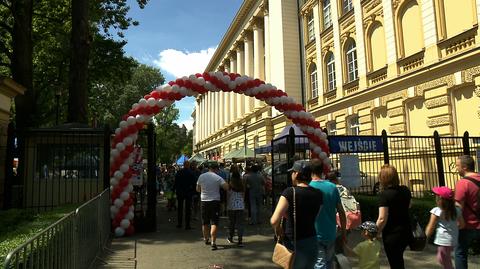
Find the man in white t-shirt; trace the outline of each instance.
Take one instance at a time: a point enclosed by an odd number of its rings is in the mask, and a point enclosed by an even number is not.
[[[205,244],[210,244],[209,234],[211,238],[211,249],[216,251],[217,247],[216,242],[217,227],[219,223],[220,205],[220,187],[228,191],[228,183],[225,182],[224,179],[217,174],[219,166],[215,161],[209,164],[209,171],[203,174],[198,178],[197,185],[197,191],[201,193],[201,206],[202,224],[202,228]]]

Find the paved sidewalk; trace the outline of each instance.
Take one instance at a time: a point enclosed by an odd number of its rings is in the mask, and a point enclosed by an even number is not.
[[[96,268],[126,268],[152,269],[157,268],[202,269],[213,268],[213,265],[222,265],[218,268],[230,269],[241,268],[265,269],[276,268],[271,261],[271,257],[274,245],[272,230],[267,222],[267,211],[264,215],[264,225],[246,226],[245,248],[241,248],[228,244],[226,240],[227,228],[227,219],[222,217],[217,241],[218,251],[211,251],[209,246],[203,245],[200,220],[192,221],[193,230],[176,229],[176,212],[170,212],[166,211],[164,203],[158,203],[158,227],[156,233],[145,233],[126,238],[114,239],[102,259],[97,262]],[[429,245],[424,252],[405,251],[406,268],[422,268],[429,269],[440,268],[435,259],[436,247]],[[349,243],[353,246],[362,239],[358,232],[354,232],[349,235]],[[470,262],[469,269],[480,269],[480,260],[478,256]],[[390,268],[385,256],[382,252],[381,265],[382,269]],[[355,260],[351,258],[351,263],[355,266]]]

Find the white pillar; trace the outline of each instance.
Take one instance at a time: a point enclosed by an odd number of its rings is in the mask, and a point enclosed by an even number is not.
[[[253,43],[254,49],[253,47],[254,53],[253,57],[254,65],[254,77],[265,81],[265,64],[264,57],[269,58],[265,56],[267,55],[263,45],[264,41],[264,33],[258,22],[253,25]],[[255,108],[261,107],[263,102],[259,100],[255,99]],[[265,41],[265,47],[269,46]]]
[[[392,7],[392,0],[382,0],[383,4],[384,22],[386,48],[387,52],[388,76],[392,77],[397,75],[397,70],[396,63],[397,59],[396,44],[396,40],[394,28],[394,21]]]
[[[367,72],[366,55],[365,40],[364,35],[362,7],[360,1],[353,1],[354,7],[355,25],[356,35],[356,45],[357,61],[359,80],[359,88],[363,89],[367,87],[367,81],[366,76]]]
[[[335,85],[337,89],[337,98],[343,97],[343,92],[342,90],[343,84],[342,51],[342,46],[340,40],[340,32],[338,18],[338,8],[337,1],[330,1],[331,5],[331,14],[333,26],[334,52],[335,61]]]
[[[200,99],[201,113],[200,118],[201,116],[201,127],[200,125],[201,133],[201,141],[202,139],[202,142],[205,137],[205,99],[203,94]]]
[[[264,68],[262,69],[264,73],[263,78],[266,82],[271,82],[271,76],[270,71],[271,73],[270,59],[271,55],[270,54],[270,24],[269,12],[268,7],[265,7],[264,12],[264,35],[260,36],[265,38],[264,58]],[[262,48],[263,50],[263,46],[261,46]]]
[[[218,99],[219,93],[217,92],[212,92],[212,99],[213,107],[211,107],[211,110],[214,112],[212,116],[213,125],[214,125],[212,132],[213,133],[215,133],[219,128],[219,104]]]
[[[208,132],[207,137],[211,135],[214,127],[213,120],[213,116],[212,109],[213,105],[212,100],[212,92],[208,92],[207,95],[207,106],[206,110],[208,115]]]
[[[256,78],[254,75],[254,49],[252,37],[251,37],[249,32],[246,32],[244,37],[245,57],[245,75]],[[256,100],[252,97],[245,96],[245,112],[249,114],[252,110],[253,112],[254,104],[254,100]]]
[[[322,55],[322,44],[320,34],[321,21],[318,7],[318,4],[313,5],[314,27],[315,40],[316,58],[317,77],[318,89],[318,96],[322,97],[318,99],[319,105],[322,105],[324,102],[323,93],[325,92],[323,88],[323,69],[324,67]],[[308,71],[307,66],[305,66],[307,81],[309,81],[309,75]],[[307,85],[307,89],[310,91],[311,89],[310,85]],[[311,96],[311,92],[305,95],[307,96]]]
[[[433,62],[437,61],[439,57],[438,50],[436,45],[438,40],[437,33],[435,17],[434,0],[423,0],[421,4],[421,9],[422,9],[421,13],[423,25],[423,34],[424,38],[425,54],[424,59],[428,61],[429,59]],[[426,62],[425,65],[429,63]],[[478,12],[478,6],[477,9]]]
[[[199,124],[199,117],[200,113],[199,108],[199,104],[198,100],[195,100],[195,124],[194,131],[195,133],[194,140],[196,144],[199,140],[199,134],[198,130]],[[196,146],[194,145],[193,145],[194,147]]]
[[[230,106],[230,97],[231,93],[229,92],[225,92],[223,96],[224,107],[229,110],[232,110]],[[230,122],[230,112],[226,113],[223,113],[224,115],[223,121],[224,120],[223,126],[227,126]],[[226,61],[224,64],[225,72],[230,73],[230,68],[229,64],[227,65]],[[222,112],[227,112],[225,111],[224,111]]]
[[[244,53],[243,48],[244,47],[239,44],[236,49],[237,61],[237,73],[243,75],[245,74],[244,63]],[[243,117],[245,112],[245,109],[244,104],[245,98],[243,95],[237,94],[237,113],[236,118],[238,119]]]
[[[230,94],[230,123],[235,122],[236,118],[236,110],[238,109],[236,104],[237,94],[232,92]],[[237,73],[237,66],[236,59],[232,58],[230,58],[230,69],[232,73]]]

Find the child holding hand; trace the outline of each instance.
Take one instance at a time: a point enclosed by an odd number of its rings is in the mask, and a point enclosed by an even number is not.
[[[432,190],[436,196],[436,202],[437,206],[430,211],[431,215],[429,222],[426,228],[426,233],[427,237],[431,237],[435,233],[435,237],[434,244],[437,245],[437,261],[442,265],[444,269],[453,269],[451,254],[458,240],[458,230],[463,227],[464,223],[460,208],[455,206],[454,195],[453,191],[447,187],[443,186],[438,187],[433,187]]]
[[[361,269],[380,269],[379,259],[380,255],[381,243],[376,239],[378,230],[376,224],[371,221],[367,221],[362,223],[359,227],[362,231],[362,235],[366,240],[358,244],[352,249],[345,243],[344,248],[345,254],[349,256],[358,257],[359,261],[358,266]]]

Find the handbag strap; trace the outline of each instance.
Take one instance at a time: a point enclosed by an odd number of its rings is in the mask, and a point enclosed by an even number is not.
[[[296,194],[294,186],[293,188],[292,186],[293,190],[293,210],[294,226],[293,233],[294,231],[294,240],[293,244],[294,246],[294,250],[296,250],[296,231],[297,227],[296,220]]]

